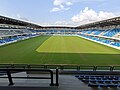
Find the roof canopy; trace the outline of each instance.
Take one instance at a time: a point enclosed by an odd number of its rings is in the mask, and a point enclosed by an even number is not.
[[[120,17],[116,17],[114,18],[113,18],[101,21],[96,22],[83,25],[76,27],[76,29],[84,29],[88,28],[101,27],[110,26],[117,25],[115,26],[120,25]]]
[[[54,29],[57,28],[55,29],[61,28],[72,29],[76,28],[74,29],[84,29],[91,28],[100,27],[111,26],[115,25],[117,25],[115,26],[120,25],[120,17],[117,17],[109,19],[96,22],[83,25],[76,27],[72,27],[58,26],[50,26],[46,27],[48,26],[44,27],[43,27],[39,25],[27,22],[23,21],[10,18],[2,16],[0,16],[0,24],[4,24],[15,25],[28,27],[33,28],[38,28],[36,29],[43,28],[49,28],[47,29],[54,28]]]
[[[4,24],[15,25],[24,26],[34,28],[40,28],[41,26],[31,23],[27,22],[14,19],[2,16],[0,16],[0,24]]]

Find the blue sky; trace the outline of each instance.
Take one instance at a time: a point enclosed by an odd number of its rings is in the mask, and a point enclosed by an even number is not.
[[[84,24],[97,21],[104,20],[104,19],[113,17],[120,16],[120,0],[0,0],[0,15],[8,16],[14,18],[27,21],[33,22],[37,23],[41,25],[78,25]]]

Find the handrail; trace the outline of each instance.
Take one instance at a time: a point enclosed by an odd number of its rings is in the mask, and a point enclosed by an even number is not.
[[[81,65],[67,64],[54,64],[56,65],[52,64],[54,65],[44,64],[40,64],[42,65],[36,64],[0,64],[0,68],[15,68],[30,69],[56,69],[57,67],[61,70],[71,69],[74,70],[92,70],[90,71],[104,70],[112,71],[116,70],[120,70],[120,65],[118,66],[119,65],[113,66],[111,65],[107,66],[102,65],[104,66],[96,65]]]
[[[8,69],[1,69],[0,67],[0,71],[5,71],[7,73],[7,77],[0,77],[1,78],[8,78],[9,82],[9,85],[14,85],[14,83],[12,79],[13,78],[22,78],[35,79],[51,79],[51,81],[50,86],[54,86],[54,85],[58,86],[58,69],[56,69],[57,74],[56,75],[56,84],[53,83],[53,71],[52,70],[42,69],[19,69],[11,68],[13,69],[6,68]],[[44,72],[50,73],[50,77],[13,77],[11,76],[11,72],[14,72],[12,71],[22,72],[23,71],[27,71],[25,72],[30,71]]]

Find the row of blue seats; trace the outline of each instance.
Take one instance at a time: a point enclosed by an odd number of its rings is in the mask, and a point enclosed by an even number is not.
[[[95,30],[83,30],[81,31],[83,35],[84,34],[89,34],[98,35],[102,33],[103,32],[104,32],[103,36],[111,37],[115,35],[120,32],[120,29],[116,29],[106,30],[99,30],[93,29]]]
[[[103,32],[105,31],[103,30],[96,30],[96,33],[95,31],[94,35],[98,35],[102,33]]]
[[[75,77],[79,79],[83,82],[87,84],[89,85],[87,86],[96,87],[120,87],[120,78],[119,80],[120,76],[116,76],[112,75],[113,76],[109,75],[111,76],[107,75],[109,76],[103,75],[76,75]]]
[[[79,78],[77,77],[84,77],[82,78],[89,77],[100,77],[113,78],[120,78],[120,76],[118,75],[108,75],[110,76],[106,75],[76,75],[75,77]]]
[[[93,87],[120,87],[120,84],[99,84],[89,83],[88,86]]]
[[[108,32],[103,35],[106,36],[111,37],[120,32],[120,29],[115,29],[111,30],[107,31]]]
[[[17,40],[17,38],[9,38],[5,39],[1,39],[0,42],[0,43],[4,43],[11,42]]]
[[[77,78],[83,80],[83,79],[90,80],[120,80],[120,76],[83,76],[85,77],[81,76],[74,76]]]
[[[89,82],[94,83],[120,83],[120,80],[98,80],[86,79],[82,79],[82,83],[83,82],[91,83]]]
[[[81,34],[79,34],[79,35],[93,40],[105,43],[111,45],[115,46],[120,47],[120,42],[116,41],[114,41],[107,39],[101,39],[97,37],[89,36]]]
[[[91,30],[87,31],[87,34],[91,34],[93,31],[94,30]]]
[[[84,31],[80,31],[84,34],[89,34],[98,35],[105,31],[106,30],[82,30]]]
[[[0,42],[0,44],[2,44],[14,41],[23,39],[24,38],[29,38],[37,35],[33,34],[35,35],[30,34],[30,35],[23,36],[19,36],[10,38],[1,39]]]

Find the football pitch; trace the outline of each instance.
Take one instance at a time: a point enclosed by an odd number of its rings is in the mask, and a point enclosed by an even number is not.
[[[120,50],[117,50],[100,44],[86,40],[76,36],[41,36],[26,40],[3,46],[0,47],[0,63],[19,64],[71,64],[88,65],[120,65]]]

